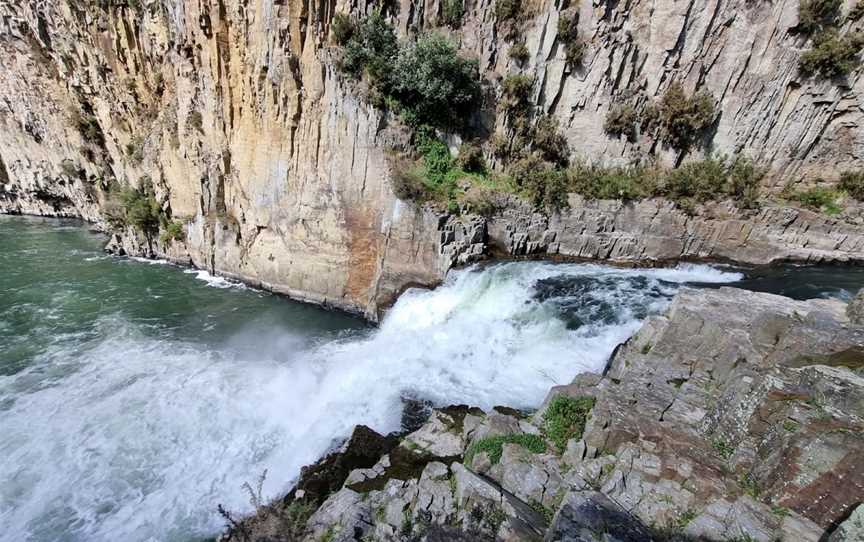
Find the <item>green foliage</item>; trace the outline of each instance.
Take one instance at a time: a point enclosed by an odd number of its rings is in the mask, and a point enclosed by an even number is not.
[[[460,57],[456,46],[446,38],[436,34],[427,34],[420,37],[416,43],[404,45],[400,50],[389,83],[386,88],[386,94],[396,99],[418,124],[430,124],[438,126],[460,126],[472,115],[474,107],[480,98],[479,69],[476,61]]]
[[[795,432],[799,428],[799,424],[792,420],[784,420],[783,425],[783,429],[788,432]]]
[[[708,94],[701,92],[689,97],[679,83],[673,83],[667,90],[660,102],[658,109],[658,120],[662,127],[664,140],[674,148],[681,150],[686,150],[696,141],[713,122],[715,115],[714,98]]]
[[[462,191],[460,184],[481,184],[487,182],[485,162],[480,147],[469,143],[463,144],[456,159],[452,157],[446,144],[435,137],[433,132],[427,128],[421,128],[417,136],[416,149],[420,156],[419,161],[412,161],[405,158],[394,157],[393,173],[391,177],[394,192],[400,199],[415,201],[435,200],[455,208]]]
[[[810,34],[826,27],[834,25],[839,17],[842,0],[801,0],[799,4],[799,22],[797,29],[803,33]]]
[[[569,159],[570,151],[568,143],[564,135],[560,133],[558,122],[555,118],[547,116],[542,116],[538,121],[533,131],[532,137],[534,149],[539,152],[542,158],[547,161],[560,166],[567,166]]]
[[[460,147],[456,160],[455,166],[466,172],[483,173],[486,171],[486,165],[482,150],[479,145],[472,143],[463,143]]]
[[[724,460],[728,460],[733,454],[735,450],[734,446],[722,439],[717,439],[712,442],[712,446],[716,453]]]
[[[704,160],[691,162],[671,171],[666,175],[660,193],[668,198],[679,201],[687,199],[697,202],[704,202],[728,197],[737,200],[746,207],[754,206],[758,196],[759,182],[764,175],[764,171],[756,167],[747,159],[739,158],[732,161],[715,158],[709,158]]]
[[[367,75],[374,93],[380,96],[379,102],[399,112],[407,123],[417,126],[428,125],[447,127],[461,126],[470,118],[480,97],[479,69],[476,61],[460,57],[456,46],[445,37],[435,34],[423,34],[414,42],[399,43],[393,29],[380,13],[374,13],[356,24],[345,45],[341,66],[344,71],[356,77]]]
[[[398,53],[397,39],[393,29],[380,12],[375,12],[357,23],[346,43],[341,68],[346,72],[357,77],[365,72],[373,82],[385,81],[388,76]]]
[[[549,404],[543,418],[543,430],[545,434],[554,444],[558,452],[564,453],[568,440],[581,438],[588,417],[595,402],[595,398],[582,396],[574,398],[562,395],[556,395]]]
[[[73,110],[72,115],[72,122],[83,139],[87,142],[100,147],[104,145],[104,135],[96,117],[92,113]]]
[[[536,435],[528,434],[512,434],[510,435],[496,436],[483,438],[471,445],[467,451],[464,458],[467,465],[471,465],[473,459],[478,453],[485,452],[493,465],[499,464],[503,451],[503,445],[508,443],[517,444],[523,447],[532,453],[546,453],[546,443],[542,438]]]
[[[613,167],[609,168],[589,165],[579,162],[568,170],[568,184],[570,189],[588,199],[618,199],[626,201],[640,199],[652,196],[656,192],[658,171],[641,166],[631,167]]]
[[[739,485],[744,493],[757,501],[761,493],[761,488],[756,478],[751,474],[746,474],[741,477],[739,481]]]
[[[522,64],[528,60],[530,55],[527,47],[524,42],[517,42],[511,46],[508,52],[509,57],[515,60],[517,63]]]
[[[531,106],[530,98],[534,80],[531,76],[519,74],[510,74],[503,79],[501,84],[502,94],[500,104],[504,110],[512,113],[515,112],[527,111]]]
[[[182,223],[178,221],[168,222],[163,233],[161,234],[160,239],[163,243],[167,243],[175,241],[183,241],[185,238],[185,234]]]
[[[121,200],[124,211],[126,223],[138,229],[147,235],[151,235],[157,232],[162,218],[162,212],[161,207],[145,184],[144,189],[128,189],[121,194]]]
[[[464,10],[463,0],[443,0],[442,4],[442,23],[445,25],[455,29],[461,26]]]
[[[819,33],[814,39],[814,44],[813,48],[803,53],[800,58],[799,65],[800,70],[806,75],[813,75],[817,74],[829,78],[847,75],[861,64],[860,53],[864,45],[864,34],[858,33],[853,33],[842,35],[835,30],[831,29]]]
[[[557,209],[567,206],[567,180],[564,171],[556,168],[536,155],[530,155],[513,163],[508,172],[512,178],[517,191],[521,193],[538,208]]]
[[[397,198],[406,201],[422,201],[427,199],[428,193],[421,168],[406,160],[402,159],[396,159],[391,169],[391,184],[393,191]]]
[[[139,137],[134,137],[125,147],[126,154],[133,164],[139,164],[143,161],[144,155],[144,141]]]
[[[558,38],[563,45],[567,64],[571,67],[575,67],[581,64],[582,58],[584,54],[584,44],[579,40],[578,31],[578,24],[579,20],[578,11],[574,11],[570,14],[566,15],[562,15],[558,22]]]
[[[495,13],[496,19],[500,21],[518,19],[521,14],[521,0],[496,0],[495,7]]]
[[[837,202],[841,195],[834,190],[822,187],[814,187],[806,190],[795,192],[791,194],[791,199],[796,200],[804,206],[831,215],[838,214],[842,211]]]
[[[750,159],[739,157],[732,161],[731,165],[728,169],[728,184],[724,187],[724,192],[743,205],[742,206],[750,208],[755,207],[759,194],[759,186],[760,182],[766,173],[765,169],[757,167]]]
[[[631,142],[636,140],[638,119],[637,113],[634,107],[629,104],[618,104],[610,109],[606,116],[604,124],[604,130],[609,134],[618,137],[624,136]]]
[[[356,29],[356,22],[353,17],[343,13],[337,13],[333,18],[330,29],[332,35],[335,43],[339,45],[346,45],[353,35]]]
[[[284,519],[284,525],[287,532],[283,533],[291,540],[301,540],[307,533],[307,529],[306,525],[309,519],[315,511],[316,507],[314,502],[303,499],[292,501],[285,509],[282,515]]]
[[[851,197],[860,201],[864,201],[864,171],[848,171],[842,173],[838,184],[838,188],[846,192]]]

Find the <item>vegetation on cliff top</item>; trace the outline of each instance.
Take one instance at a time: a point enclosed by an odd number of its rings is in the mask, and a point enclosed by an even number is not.
[[[505,133],[466,144],[455,154],[442,139],[444,133],[467,133],[463,140],[472,141],[470,120],[480,108],[481,92],[477,61],[459,56],[458,47],[446,37],[431,33],[420,34],[415,40],[400,40],[383,14],[376,12],[359,20],[343,14],[334,18],[331,29],[334,41],[344,47],[340,67],[347,75],[366,82],[372,103],[393,112],[414,131],[409,150],[391,152],[392,187],[398,198],[422,202],[435,202],[453,212],[466,211],[484,214],[493,212],[507,194],[515,194],[546,210],[568,206],[568,193],[577,193],[588,199],[637,200],[662,196],[674,201],[685,211],[692,212],[697,204],[730,198],[743,208],[755,208],[759,195],[759,184],[765,173],[744,157],[710,156],[665,170],[648,161],[627,166],[604,167],[579,161],[571,163],[569,144],[555,119],[538,110],[532,101],[536,81],[525,73],[512,73],[501,79],[497,111],[502,117]],[[636,142],[644,131],[685,157],[692,148],[705,145],[718,114],[714,97],[703,91],[688,93],[680,83],[673,81],[658,99],[639,102],[629,97],[611,108],[603,125],[608,134]],[[813,0],[804,6],[802,27],[813,33],[826,32],[837,18],[836,0]],[[850,56],[835,55],[836,44],[826,42],[826,52],[817,46],[801,61],[819,72],[844,73],[854,65]],[[566,48],[578,44],[578,14],[566,12],[558,22],[558,38]],[[521,15],[521,2],[501,0],[495,4],[498,20],[517,20]],[[792,199],[830,213],[836,208],[825,203],[825,193],[799,193]],[[454,0],[443,7],[441,23],[453,25],[463,2]],[[521,63],[529,56],[522,42],[511,47],[511,57]],[[568,64],[579,62],[575,52],[567,52]],[[496,159],[490,168],[486,163],[484,150]],[[846,185],[862,184],[857,178],[849,177]],[[851,195],[863,189],[841,188]],[[853,37],[834,37],[844,41]]]
[[[463,127],[476,110],[480,95],[479,71],[477,61],[459,56],[457,46],[439,34],[423,34],[415,41],[398,41],[393,29],[379,12],[361,20],[348,23],[342,18],[337,27],[336,40],[344,40],[344,53],[341,64],[343,70],[354,77],[366,79],[378,103],[400,114],[407,124],[414,126],[429,125],[448,128]]]
[[[844,34],[840,32],[842,0],[802,0],[799,5],[799,22],[796,29],[803,34],[811,36],[813,46],[801,55],[799,66],[801,73],[807,76],[819,75],[826,78],[833,78],[846,76],[861,64],[860,54],[864,46],[864,34],[853,31]],[[863,8],[859,2],[850,12],[848,18],[853,21],[859,19]]]

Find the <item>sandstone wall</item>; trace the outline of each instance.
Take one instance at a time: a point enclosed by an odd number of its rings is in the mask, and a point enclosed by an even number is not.
[[[371,0],[312,2],[297,0],[143,0],[102,10],[91,0],[0,2],[0,211],[80,216],[103,225],[110,185],[136,185],[149,177],[164,208],[185,224],[186,242],[169,245],[124,231],[113,243],[125,250],[177,259],[313,301],[322,302],[375,317],[378,307],[409,284],[435,284],[452,264],[470,260],[485,251],[486,225],[474,218],[456,219],[397,200],[390,189],[386,149],[404,145],[408,134],[384,112],[367,104],[360,89],[338,73],[328,31],[334,12],[369,13],[373,8]],[[526,1],[527,20],[518,23],[531,57],[522,69],[513,64],[491,0],[468,0],[461,30],[447,30],[468,55],[479,57],[489,101],[477,118],[490,129],[501,128],[493,113],[496,82],[505,74],[519,69],[536,75],[534,97],[540,108],[558,118],[576,155],[610,163],[631,161],[652,150],[668,165],[683,159],[646,136],[632,144],[601,133],[608,107],[626,95],[642,105],[661,94],[673,80],[714,93],[722,114],[712,130],[711,148],[719,153],[746,153],[770,168],[777,183],[820,175],[832,180],[843,169],[862,166],[864,85],[857,73],[840,82],[801,79],[794,66],[806,41],[790,30],[797,22],[797,1],[775,3],[709,0],[610,3]],[[552,221],[555,243],[548,251],[568,255],[615,258],[619,252],[564,241],[580,223],[617,222],[623,211],[582,206]],[[391,2],[391,17],[402,36],[435,27],[442,8],[439,0]],[[555,28],[563,10],[578,11],[587,51],[582,67],[568,70]],[[716,235],[709,227],[680,249],[627,249],[625,260],[679,255],[739,257],[746,254],[703,249],[697,238]],[[819,244],[829,259],[861,259],[860,230],[853,228],[850,240]],[[686,221],[673,211],[660,238],[681,236],[677,222]],[[828,240],[845,234],[830,225],[821,226]],[[795,248],[790,256],[815,259]],[[645,203],[637,211],[663,204]],[[642,236],[642,223],[631,234]]]

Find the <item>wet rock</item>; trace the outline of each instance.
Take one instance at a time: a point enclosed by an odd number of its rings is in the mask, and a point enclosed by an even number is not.
[[[555,514],[552,524],[543,539],[547,542],[643,542],[652,540],[652,534],[649,529],[602,493],[589,491],[571,492],[567,494],[559,511]]]
[[[846,312],[851,322],[858,325],[864,325],[864,288],[858,292],[858,293],[850,302],[847,306]]]
[[[360,425],[355,428],[350,438],[336,451],[328,455],[315,464],[303,468],[293,492],[288,494],[288,500],[292,499],[296,493],[302,491],[304,499],[320,504],[332,493],[340,489],[351,471],[373,467],[381,457],[391,451],[397,443],[395,438],[382,436],[368,427]]]

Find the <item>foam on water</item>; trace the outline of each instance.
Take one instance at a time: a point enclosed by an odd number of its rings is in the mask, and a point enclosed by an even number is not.
[[[250,508],[239,486],[267,468],[270,474],[264,490],[270,497],[286,489],[302,465],[313,462],[360,422],[384,433],[400,428],[401,398],[407,395],[440,404],[467,403],[487,409],[498,404],[530,408],[539,405],[551,385],[567,383],[581,371],[600,371],[613,348],[636,330],[645,315],[662,310],[682,282],[734,282],[740,275],[705,266],[681,266],[677,269],[625,270],[593,265],[559,265],[544,263],[513,263],[455,272],[435,291],[411,290],[401,297],[378,328],[319,343],[286,330],[255,324],[219,345],[204,345],[162,336],[113,314],[104,316],[99,341],[51,350],[26,370],[0,378],[0,540],[187,540],[216,533],[222,524],[214,509],[219,502],[235,512]],[[216,277],[198,276],[222,288]]]

